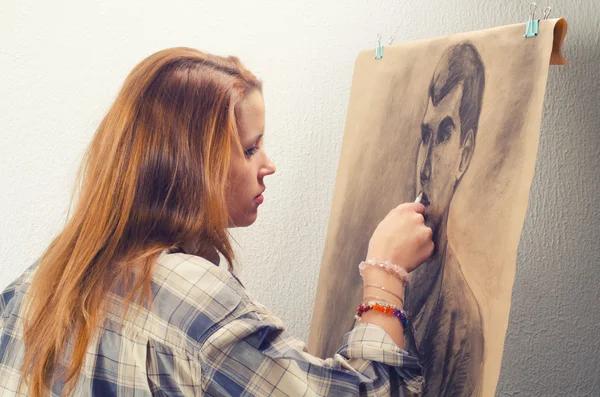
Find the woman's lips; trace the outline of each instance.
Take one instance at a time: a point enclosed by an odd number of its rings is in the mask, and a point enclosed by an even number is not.
[[[259,195],[254,198],[254,202],[257,204],[262,204],[264,200],[264,196],[261,194]]]

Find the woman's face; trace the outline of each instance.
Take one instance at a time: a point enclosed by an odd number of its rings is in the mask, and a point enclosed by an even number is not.
[[[242,227],[251,225],[256,220],[258,207],[264,200],[262,193],[265,189],[264,177],[273,174],[276,168],[265,152],[262,145],[265,123],[265,108],[262,94],[257,89],[247,96],[238,106],[236,114],[240,138],[243,148],[243,155],[238,154],[236,150],[232,155],[231,170],[227,196],[230,221],[229,227]]]

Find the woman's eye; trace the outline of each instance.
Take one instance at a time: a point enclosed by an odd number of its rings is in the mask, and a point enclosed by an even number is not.
[[[248,149],[244,152],[247,157],[251,157],[253,155],[257,152],[259,148],[256,146],[253,147]]]

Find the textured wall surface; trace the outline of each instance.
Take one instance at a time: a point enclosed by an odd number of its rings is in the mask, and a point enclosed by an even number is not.
[[[528,2],[487,0],[415,0],[303,1],[219,2],[174,0],[160,5],[140,0],[79,2],[72,0],[54,2],[0,0],[0,255],[0,289],[5,286],[42,252],[63,224],[77,166],[85,148],[129,70],[144,57],[162,48],[186,45],[223,55],[236,54],[264,81],[267,112],[267,150],[278,166],[278,173],[266,180],[267,190],[257,223],[246,230],[234,230],[240,273],[252,295],[271,307],[299,337],[307,338],[345,118],[354,59],[360,49],[374,46],[377,33],[382,33],[385,41],[397,28],[396,41],[406,41],[521,22],[527,18]],[[519,253],[510,321],[497,396],[600,395],[600,345],[597,328],[600,324],[599,226],[600,160],[600,3],[596,0],[563,1],[553,2],[553,16],[563,16],[571,23],[564,51],[572,66],[551,68],[536,171]]]

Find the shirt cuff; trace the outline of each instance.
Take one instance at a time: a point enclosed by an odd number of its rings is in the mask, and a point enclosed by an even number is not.
[[[394,367],[399,376],[405,383],[408,389],[415,393],[421,393],[423,385],[423,378],[421,368],[416,357],[411,356],[408,352],[398,347],[387,333],[380,327],[374,324],[364,322],[360,322],[354,329],[344,335],[344,343],[337,353],[351,360],[366,360],[365,363],[372,361],[388,365]]]

